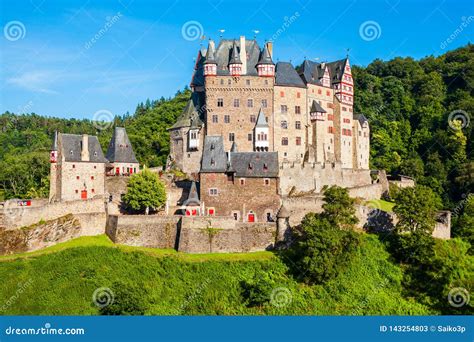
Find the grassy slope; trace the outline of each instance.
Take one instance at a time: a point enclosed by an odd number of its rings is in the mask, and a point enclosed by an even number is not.
[[[77,239],[39,252],[25,254],[16,258],[2,257],[0,264],[0,303],[6,303],[12,296],[19,295],[1,314],[42,314],[91,315],[98,314],[98,310],[92,303],[92,294],[98,287],[109,287],[116,293],[116,288],[126,283],[140,288],[139,295],[146,297],[148,303],[147,314],[291,314],[428,314],[425,307],[402,298],[400,282],[402,275],[400,269],[389,262],[387,254],[375,236],[366,235],[360,254],[349,269],[325,286],[308,286],[297,282],[288,274],[286,265],[270,252],[238,254],[188,255],[168,250],[115,246],[103,236]],[[289,289],[291,300],[288,305],[280,307],[273,305],[268,301],[256,307],[247,307],[242,290],[242,282],[253,282],[261,280],[270,284],[265,295],[269,298],[272,290],[281,287]]]
[[[395,205],[395,203],[386,201],[384,200],[372,200],[367,202],[366,201],[366,205],[373,208],[379,209],[386,212],[392,212]]]

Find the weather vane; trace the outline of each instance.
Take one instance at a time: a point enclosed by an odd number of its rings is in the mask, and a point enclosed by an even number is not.
[[[260,31],[258,30],[253,30],[254,34],[254,39],[256,39],[257,35]]]
[[[221,29],[219,30],[220,34],[220,37],[222,40],[223,34],[225,31],[225,29]]]
[[[346,50],[347,56],[348,59],[349,55],[350,48],[347,48]]]

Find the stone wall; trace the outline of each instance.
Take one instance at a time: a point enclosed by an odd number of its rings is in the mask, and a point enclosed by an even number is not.
[[[53,220],[66,215],[73,213],[80,223],[82,228],[81,235],[94,235],[103,234],[106,220],[104,198],[100,197],[93,198],[95,199],[61,202],[55,202],[39,206],[34,205],[34,200],[31,207],[22,207],[17,205],[15,201],[9,201],[5,203],[4,207],[0,209],[0,216],[2,216],[3,225],[6,230],[14,230],[23,227],[32,225],[40,221],[46,221]]]
[[[77,218],[70,214],[50,221],[42,221],[33,225],[14,230],[6,230],[0,231],[0,255],[32,251],[40,249],[81,236],[81,224]]]
[[[295,192],[311,192],[320,193],[324,185],[337,185],[349,188],[371,185],[372,183],[369,170],[363,170],[343,169],[339,163],[332,165],[328,164],[324,165],[317,163],[306,163],[303,165],[296,163],[282,163],[280,170],[280,189],[283,196],[288,195],[291,191]]]
[[[167,216],[145,215],[115,216],[110,216],[107,222],[106,233],[113,242],[133,246],[137,246],[157,248],[176,248],[176,239],[178,235],[178,231],[180,216]]]

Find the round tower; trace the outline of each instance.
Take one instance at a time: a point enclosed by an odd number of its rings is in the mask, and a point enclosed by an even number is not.
[[[282,205],[279,210],[277,216],[277,230],[276,243],[281,242],[285,240],[285,237],[288,233],[290,229],[289,223],[289,219],[290,213],[287,208],[283,205]]]

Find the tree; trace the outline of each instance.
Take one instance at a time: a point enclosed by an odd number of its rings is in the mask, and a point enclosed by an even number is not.
[[[138,211],[144,211],[148,215],[150,209],[155,210],[161,208],[166,201],[166,194],[164,185],[159,179],[158,175],[146,169],[141,172],[131,176],[127,186],[127,192],[124,197],[125,204],[132,209]]]
[[[454,235],[462,238],[466,241],[470,243],[469,253],[474,256],[474,196],[469,196],[465,201],[464,205],[464,209],[462,214],[459,218],[453,231]]]
[[[347,189],[337,186],[323,187],[324,195],[324,200],[325,202],[322,207],[324,211],[320,216],[333,226],[340,229],[353,229],[358,222],[358,218],[355,216],[354,199],[349,196]]]
[[[400,234],[406,232],[413,233],[422,233],[431,235],[435,225],[436,213],[441,205],[440,200],[429,187],[418,185],[414,187],[401,189],[396,195],[395,201],[396,203],[393,210],[399,220],[396,225],[397,230]]]

